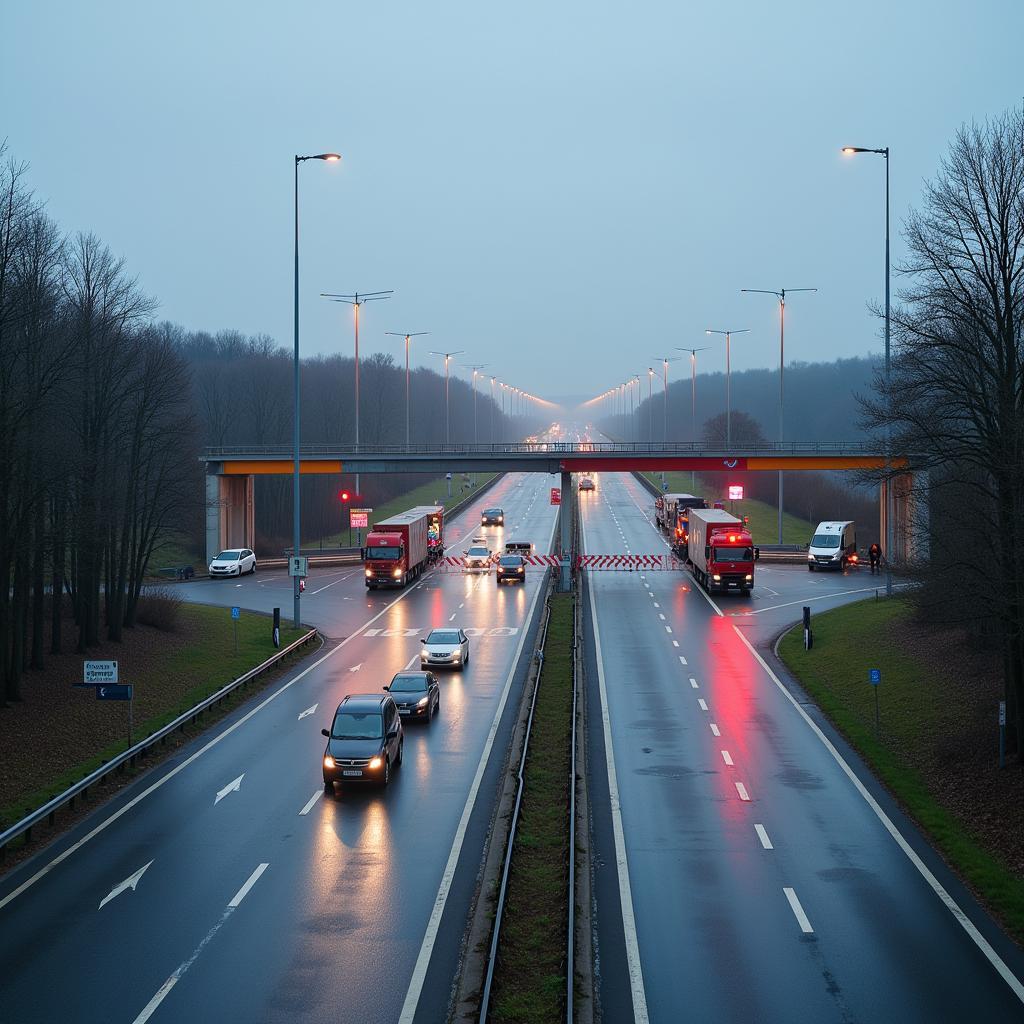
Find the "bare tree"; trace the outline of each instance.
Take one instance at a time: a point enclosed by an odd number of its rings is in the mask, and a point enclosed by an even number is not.
[[[900,272],[908,281],[892,321],[897,350],[890,381],[877,377],[878,398],[864,401],[867,426],[892,431],[893,451],[912,451],[931,471],[932,505],[973,524],[969,532],[932,529],[933,549],[929,567],[921,567],[921,606],[934,618],[973,622],[996,632],[1003,647],[1008,718],[1019,749],[1024,736],[1024,351],[1021,344],[1024,307],[1024,111],[1016,110],[986,122],[960,129],[935,179],[926,185],[922,208],[909,216],[905,232],[909,256]]]

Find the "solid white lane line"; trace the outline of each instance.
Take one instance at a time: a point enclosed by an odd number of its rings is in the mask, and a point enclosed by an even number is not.
[[[350,578],[356,573],[350,573],[350,574],[342,577],[324,586],[310,592],[310,596],[316,595],[333,586]]]
[[[398,1020],[398,1024],[412,1024],[415,1014],[439,928],[477,796],[506,704],[529,630],[521,629],[519,639],[473,779],[442,876]],[[524,621],[530,623],[543,588],[537,587]],[[548,549],[553,542],[558,523],[557,516],[553,523]]]
[[[733,766],[733,760],[728,750],[724,749],[720,751],[722,757],[725,764],[729,766]]]
[[[416,653],[404,667],[403,671],[408,671],[420,662],[420,654]]]
[[[687,665],[688,663],[685,657],[681,655],[680,654],[679,659],[679,660],[682,665]]]
[[[321,786],[313,795],[300,811],[299,816],[306,816],[323,794],[324,790]]]
[[[229,903],[228,907],[233,909],[240,905],[248,893],[266,870],[269,865],[268,863],[260,863]]]
[[[742,801],[749,801],[750,799],[749,795],[743,783],[738,781],[734,783],[739,796]]]
[[[709,710],[706,701],[702,698],[698,698],[698,703],[702,711],[706,712]]]
[[[801,605],[806,604],[812,601],[818,601],[852,594],[869,593],[880,588],[864,588],[860,589],[834,592],[828,594],[812,597],[808,597],[801,600],[793,601],[772,605],[746,613],[748,614],[759,614],[765,612],[796,605]],[[906,586],[897,583],[896,586]]]
[[[588,588],[595,648],[605,753],[610,800],[610,805],[625,947],[635,1024],[645,1024],[649,1021],[631,890],[621,811],[621,806],[610,724],[610,714],[594,588],[591,584]],[[581,515],[581,535],[586,549],[586,519]]]
[[[7,905],[96,836],[214,747],[242,726],[251,718],[343,648],[412,592],[408,589],[400,594],[333,648],[308,666],[195,752],[101,822],[75,843],[67,848],[0,900],[0,909]]]
[[[754,826],[755,831],[762,845],[765,850],[772,850],[774,847],[766,831],[765,827],[761,824],[756,823]]]
[[[802,932],[806,934],[813,933],[813,928],[797,897],[793,888],[784,886],[783,891],[796,918],[800,926]]]
[[[725,617],[721,609],[705,590],[702,588],[693,575],[688,569],[687,572],[690,576],[693,583],[692,589],[700,592],[701,594],[714,610],[719,617]]]
[[[228,919],[254,884],[266,869],[269,864],[261,863],[226,908],[219,919],[209,931],[187,960],[182,963],[167,979],[142,1011],[135,1019],[133,1024],[145,1024],[180,979],[198,958],[203,950]]]
[[[938,880],[913,849],[896,826],[863,784],[840,753],[816,723],[810,717],[741,631],[734,625],[735,631],[778,688],[789,701],[829,752],[882,824],[917,870],[1020,1001],[1024,1004],[1024,985],[1011,970],[977,928],[955,900]]]
[[[718,737],[721,735],[719,728],[716,723],[710,723],[710,728],[714,736]]]

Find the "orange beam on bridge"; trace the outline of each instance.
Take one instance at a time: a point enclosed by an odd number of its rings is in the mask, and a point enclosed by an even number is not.
[[[885,459],[873,456],[782,456],[778,457],[750,457],[746,459],[746,470],[836,470],[881,469],[886,467]],[[891,468],[908,468],[907,458],[897,458],[890,461]]]
[[[284,475],[293,473],[294,460],[277,459],[275,460],[238,460],[224,461],[222,465],[222,475]],[[302,459],[300,463],[300,474],[339,474],[343,472],[342,463],[338,460]]]

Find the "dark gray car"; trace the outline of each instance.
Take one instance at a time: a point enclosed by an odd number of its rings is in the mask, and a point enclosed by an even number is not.
[[[432,672],[422,671],[407,671],[396,674],[389,685],[384,687],[395,702],[401,717],[417,717],[430,721],[435,713],[439,712],[439,686],[437,678]]]
[[[363,694],[346,696],[338,706],[331,729],[323,729],[321,734],[329,739],[323,756],[323,774],[325,790],[331,793],[336,782],[375,782],[385,786],[390,782],[392,770],[400,766],[403,758],[404,732],[395,702],[390,695]]]

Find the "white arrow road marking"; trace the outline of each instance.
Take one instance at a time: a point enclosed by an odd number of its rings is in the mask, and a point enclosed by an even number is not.
[[[301,720],[306,717],[312,715],[316,710],[319,704],[315,704],[300,713],[297,720]]]
[[[215,800],[215,806],[226,796],[230,793],[240,791],[240,785],[245,773],[238,777],[222,789],[217,792]]]
[[[350,673],[358,672],[362,667],[363,662],[349,668]]]
[[[102,909],[106,904],[128,888],[134,892],[143,874],[153,862],[152,860],[114,887],[104,899],[100,903],[98,909]]]

